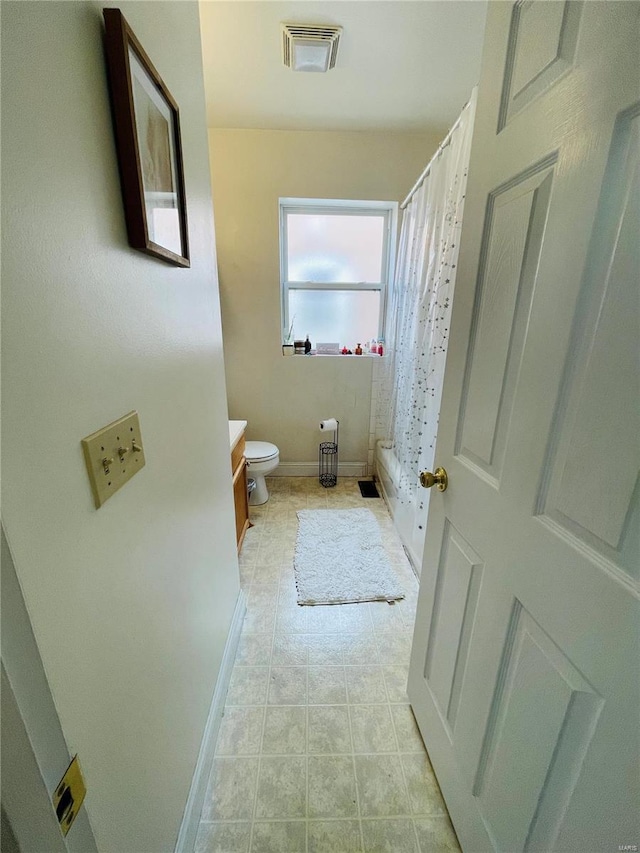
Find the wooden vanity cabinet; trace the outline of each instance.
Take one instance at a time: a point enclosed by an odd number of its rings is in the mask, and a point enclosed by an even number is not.
[[[232,451],[231,456],[236,527],[236,536],[238,552],[240,552],[242,544],[246,531],[251,525],[249,518],[249,510],[247,486],[247,463],[244,455],[245,447],[245,439],[243,434]]]

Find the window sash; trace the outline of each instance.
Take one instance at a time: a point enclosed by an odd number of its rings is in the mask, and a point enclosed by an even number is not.
[[[312,199],[306,200],[281,198],[279,202],[280,214],[281,317],[283,330],[288,329],[290,324],[289,309],[289,290],[366,291],[381,291],[378,337],[384,336],[387,308],[395,258],[395,246],[392,241],[397,220],[397,203],[376,201],[355,203],[349,200],[334,200]],[[322,215],[339,215],[370,216],[384,219],[381,273],[381,282],[348,282],[344,283],[296,281],[288,279],[287,216],[291,214]]]

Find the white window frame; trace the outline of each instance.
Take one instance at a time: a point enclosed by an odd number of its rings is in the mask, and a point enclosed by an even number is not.
[[[378,338],[384,337],[385,325],[389,298],[395,266],[395,260],[398,214],[398,202],[339,199],[279,198],[281,307],[282,329],[287,330],[290,324],[289,313],[289,290],[380,291],[380,309]],[[287,256],[287,237],[286,218],[287,214],[312,214],[314,213],[342,215],[374,216],[378,217],[382,214],[385,221],[381,276],[381,281],[376,283],[366,282],[349,283],[331,282],[309,282],[293,281],[288,279]]]

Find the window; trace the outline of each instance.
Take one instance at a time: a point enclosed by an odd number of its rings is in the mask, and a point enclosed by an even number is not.
[[[337,343],[350,349],[384,335],[385,308],[393,260],[397,214],[397,202],[300,199],[280,199],[280,239],[283,328],[286,332],[292,325],[296,340],[308,335],[314,346],[319,342]]]

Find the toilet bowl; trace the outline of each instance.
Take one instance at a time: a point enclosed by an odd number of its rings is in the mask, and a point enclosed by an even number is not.
[[[279,450],[277,446],[268,442],[258,441],[247,441],[245,445],[245,457],[248,464],[247,475],[255,480],[256,485],[249,498],[249,504],[254,506],[266,503],[269,499],[269,495],[265,480],[265,477],[276,469],[279,463]]]

